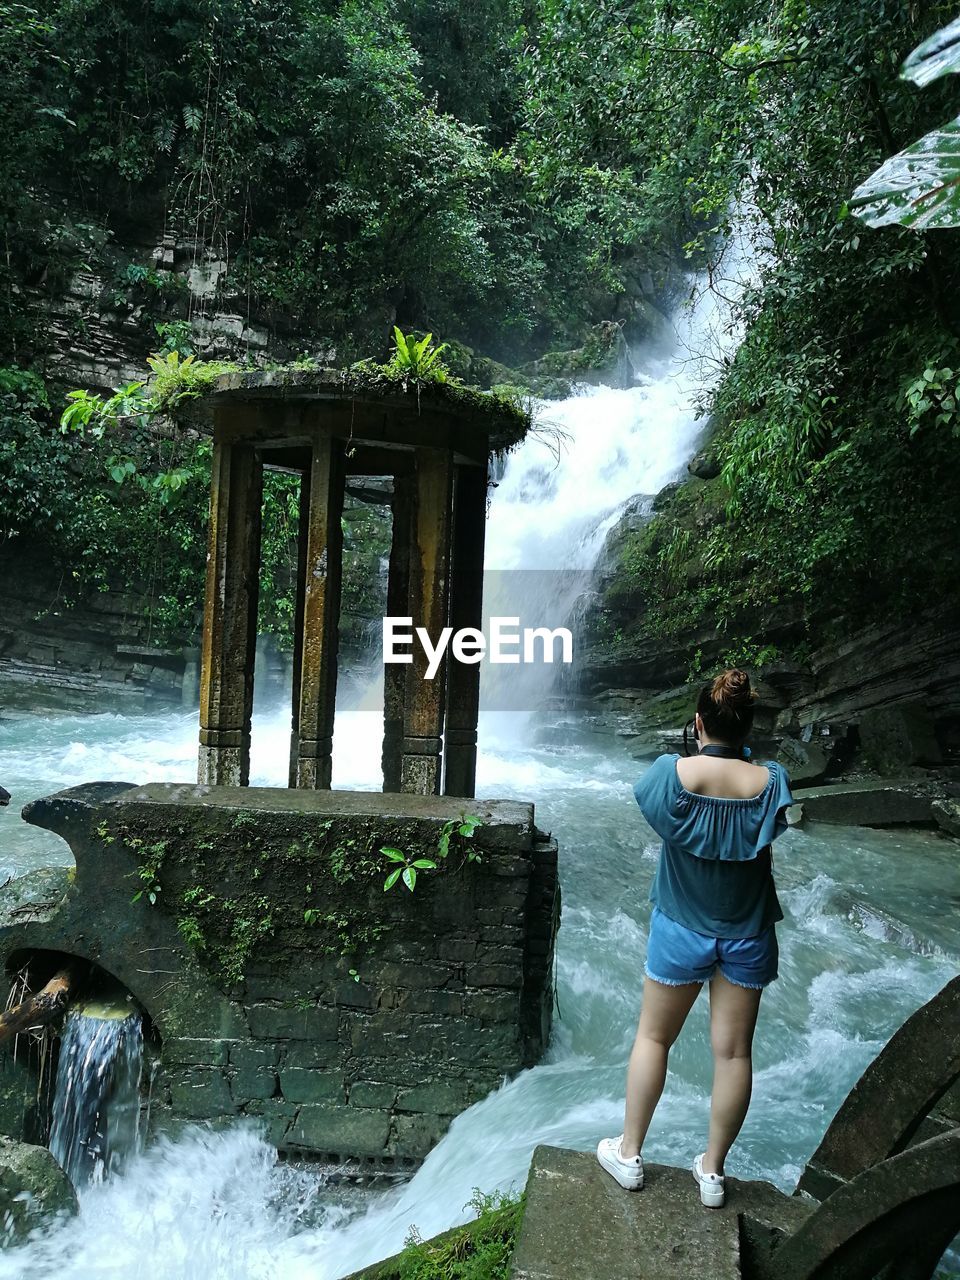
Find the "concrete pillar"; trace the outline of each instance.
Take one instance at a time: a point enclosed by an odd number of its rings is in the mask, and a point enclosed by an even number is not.
[[[415,491],[414,475],[401,473],[393,477],[392,535],[388,574],[387,609],[388,616],[407,616],[409,595],[409,571]],[[401,786],[406,665],[384,664],[384,733],[382,751],[383,791],[400,792]]]
[[[448,605],[453,470],[453,458],[450,449],[418,447],[415,451],[415,505],[412,524],[407,615],[412,617],[414,627],[424,627],[435,645],[447,621]],[[446,674],[444,660],[431,681],[426,679],[427,660],[422,644],[413,643],[413,662],[405,667],[404,730],[401,770],[401,791],[422,794],[436,794],[440,791]]]
[[[331,786],[332,743],[337,675],[338,627],[341,595],[342,543],[341,523],[345,478],[341,443],[321,434],[314,441],[309,478],[309,499],[303,584],[297,758],[295,785],[300,788],[325,789]]]
[[[199,783],[212,785],[245,786],[249,780],[250,728],[252,712],[259,578],[262,484],[262,466],[250,445],[216,443],[213,448],[211,497],[203,635],[201,653]]]
[[[465,627],[482,629],[483,570],[487,481],[487,466],[461,466],[457,468],[454,490],[454,525],[450,582],[450,625],[455,633]],[[446,713],[445,718],[443,792],[448,795],[471,797],[475,796],[480,677],[480,664],[465,664],[451,657],[447,665]]]

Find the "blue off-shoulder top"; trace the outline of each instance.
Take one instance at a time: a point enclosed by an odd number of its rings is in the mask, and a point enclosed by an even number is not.
[[[634,794],[645,819],[663,840],[658,866],[649,895],[663,914],[701,934],[725,939],[755,937],[783,917],[772,874],[771,842],[787,828],[785,810],[793,801],[787,771],[776,761],[763,761],[769,772],[768,782],[759,795],[743,799],[699,795],[683,788],[676,769],[679,752],[660,755],[634,786]]]

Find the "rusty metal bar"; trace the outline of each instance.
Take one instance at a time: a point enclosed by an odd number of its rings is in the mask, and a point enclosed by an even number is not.
[[[450,449],[423,448],[415,450],[415,508],[413,514],[407,615],[413,619],[413,626],[424,628],[435,646],[447,619],[448,610],[452,493],[454,462]],[[444,660],[432,680],[426,679],[427,658],[422,645],[414,643],[412,664],[405,666],[404,717],[400,790],[411,793],[438,794],[440,789],[446,676]]]
[[[323,432],[314,441],[309,478],[309,501],[306,539],[296,778],[295,786],[307,789],[325,789],[331,786],[332,743],[337,675],[337,657],[342,567],[342,517],[345,473],[342,445]]]
[[[450,581],[450,624],[455,634],[463,628],[482,629],[483,566],[486,515],[487,467],[462,466],[457,468],[454,489],[454,524]],[[443,793],[449,795],[474,797],[476,783],[477,737],[480,690],[480,665],[461,662],[451,655],[448,661],[444,742]]]
[[[253,697],[259,579],[262,491],[262,467],[251,446],[216,442],[213,448],[210,515],[203,636],[201,654],[199,783],[214,785],[243,786],[249,782],[250,729]],[[229,418],[229,409],[218,412],[218,428],[220,413]]]

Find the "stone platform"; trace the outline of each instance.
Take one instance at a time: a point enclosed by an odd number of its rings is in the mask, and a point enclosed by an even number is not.
[[[632,1280],[737,1280],[751,1274],[752,1260],[784,1232],[793,1233],[816,1206],[813,1201],[785,1195],[766,1182],[746,1182],[728,1176],[726,1204],[720,1210],[703,1208],[691,1170],[647,1163],[643,1191],[627,1192],[598,1164],[595,1154],[541,1145],[534,1150],[526,1187],[526,1208],[512,1261],[511,1280],[609,1280],[613,1277],[628,1277]]]

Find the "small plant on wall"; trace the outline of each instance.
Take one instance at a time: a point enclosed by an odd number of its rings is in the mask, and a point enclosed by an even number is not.
[[[380,852],[390,863],[395,864],[384,881],[384,892],[391,889],[401,881],[412,893],[415,887],[418,870],[435,870],[438,865],[437,861],[424,857],[414,858],[395,846],[380,847]],[[450,851],[451,840],[457,837],[470,840],[482,823],[479,817],[462,815],[457,819],[449,820],[443,824],[437,844],[437,859],[446,859]],[[465,862],[481,861],[482,856],[477,849],[471,847],[466,850]]]
[[[390,861],[398,864],[387,876],[384,883],[384,891],[390,890],[400,879],[412,893],[415,886],[418,870],[427,869],[434,869],[438,866],[435,861],[425,858],[419,858],[412,860],[402,851],[392,846],[381,847],[380,852]]]

